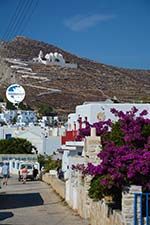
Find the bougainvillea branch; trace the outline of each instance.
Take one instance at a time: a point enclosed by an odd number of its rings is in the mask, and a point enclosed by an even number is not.
[[[146,118],[148,111],[144,110],[136,117],[138,111],[134,106],[131,110],[125,113],[121,111],[117,111],[116,109],[111,109],[111,111],[117,118],[118,116],[118,121],[113,123],[110,120],[106,121],[101,121],[92,125],[88,125],[85,129],[80,129],[79,134],[82,138],[90,135],[90,128],[95,126],[96,130],[96,135],[101,136],[102,142],[102,149],[98,156],[100,159],[100,164],[96,166],[90,163],[90,164],[83,168],[84,174],[87,173],[94,177],[98,177],[99,181],[99,185],[104,188],[100,188],[105,192],[109,192],[116,190],[122,190],[123,186],[132,184],[137,185],[142,185],[144,191],[150,191],[150,119]]]

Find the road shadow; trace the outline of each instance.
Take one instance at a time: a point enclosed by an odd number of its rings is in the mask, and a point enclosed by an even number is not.
[[[0,212],[0,221],[1,221],[14,216],[15,215],[11,212]]]
[[[30,207],[42,205],[44,204],[44,202],[40,194],[38,193],[25,193],[23,194],[12,194],[0,195],[0,210],[5,209],[21,208],[24,207]]]

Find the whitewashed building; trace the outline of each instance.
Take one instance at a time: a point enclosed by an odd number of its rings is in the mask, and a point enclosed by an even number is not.
[[[37,121],[37,117],[35,112],[30,110],[31,111],[27,110],[29,111],[20,110],[22,111],[18,111],[17,114],[17,124],[23,124],[28,125],[30,123],[35,123]]]
[[[2,126],[4,127],[0,127],[0,139],[5,139],[13,137],[18,138],[22,138],[26,139],[31,142],[33,146],[35,146],[38,153],[44,155],[44,154],[48,155],[52,155],[61,145],[61,136],[52,136],[48,128],[46,129],[44,129],[39,126],[34,126],[18,127]]]
[[[55,65],[63,67],[71,68],[73,69],[77,69],[77,64],[68,62],[66,62],[62,54],[57,52],[52,53],[54,52],[46,53],[45,57],[42,51],[41,49],[38,56],[39,57],[33,58],[33,62],[35,63],[39,63],[47,65]]]
[[[64,152],[63,153],[62,158],[62,170],[64,174],[64,178],[67,179],[68,179],[70,171],[71,171],[72,163],[72,161],[74,157],[78,157],[79,158],[79,162],[77,159],[75,164],[79,163],[81,157],[83,153],[84,141],[69,141],[67,142],[66,143],[66,144],[61,146],[60,151]]]
[[[15,118],[16,121],[16,124],[19,125],[28,125],[30,123],[35,123],[37,121],[37,117],[35,112],[30,110],[5,110],[4,112],[0,113],[0,122],[3,122],[7,124],[11,124]]]
[[[83,122],[84,121],[86,116],[87,121],[91,124],[92,124],[101,120],[110,119],[113,121],[116,121],[117,119],[111,112],[110,110],[113,108],[120,110],[124,112],[131,110],[131,108],[135,107],[139,110],[137,114],[138,115],[141,111],[146,110],[149,112],[150,112],[150,104],[134,103],[115,103],[108,101],[104,101],[106,102],[87,102],[82,105],[80,105],[76,106],[76,108],[75,113],[72,113],[68,115],[68,130],[73,130],[75,126],[75,124],[77,129],[79,128],[79,124],[77,121],[80,116]],[[150,114],[149,114],[146,116],[150,118]]]

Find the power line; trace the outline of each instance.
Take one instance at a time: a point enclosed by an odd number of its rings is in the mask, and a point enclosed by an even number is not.
[[[17,17],[21,11],[20,11],[22,7],[22,5],[25,5],[23,4],[22,3],[22,1],[19,0],[16,8],[13,15],[12,16],[8,25],[6,29],[6,30],[2,36],[2,40],[3,40],[7,39],[9,33],[13,25],[16,20]],[[24,1],[23,1],[24,4],[26,2]]]
[[[29,22],[30,21],[33,14],[38,5],[39,1],[40,0],[29,0],[23,1],[23,3],[19,0],[14,13],[12,16],[10,21],[7,27],[5,32],[2,37],[2,40],[8,40],[12,38],[14,36],[18,34],[22,34]]]
[[[21,35],[27,26],[29,22],[31,19],[32,15],[33,15],[35,10],[37,7],[39,3],[39,0],[36,1],[34,6],[30,12],[28,17],[26,21],[25,22],[24,27],[21,29],[20,34]]]
[[[22,26],[22,24],[25,18],[27,13],[31,6],[33,2],[32,0],[31,1],[27,0],[25,4],[23,5],[21,10],[20,11],[20,15],[19,13],[17,18],[16,16],[16,19],[14,23],[11,28],[12,28],[8,35],[8,39],[13,38],[11,37],[16,36],[14,35],[18,32],[19,26]]]

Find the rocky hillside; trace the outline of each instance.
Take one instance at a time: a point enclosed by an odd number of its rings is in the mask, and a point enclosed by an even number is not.
[[[81,104],[86,101],[100,101],[115,96],[122,102],[140,102],[138,101],[150,102],[150,71],[124,69],[106,65],[82,58],[78,57],[52,45],[22,37],[16,37],[13,41],[1,43],[0,48],[0,90],[3,96],[5,93],[6,87],[10,84],[15,82],[23,85],[26,91],[26,97],[25,102],[34,108],[35,108],[44,103],[48,104],[55,108],[59,114],[65,114],[74,111],[76,105]],[[32,59],[38,56],[40,50],[42,50],[44,54],[51,52],[58,52],[62,54],[65,60],[73,63],[77,63],[78,67],[77,69],[65,68],[55,65],[45,65],[38,63],[33,63]],[[18,63],[16,67],[14,58],[15,59],[20,62],[20,69]]]

